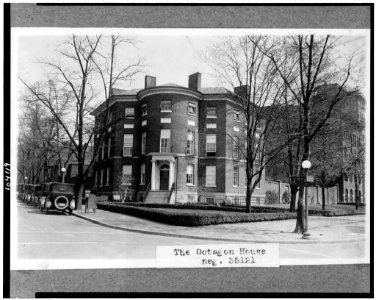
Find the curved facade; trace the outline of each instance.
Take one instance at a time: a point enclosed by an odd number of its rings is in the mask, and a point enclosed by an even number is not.
[[[145,79],[145,88],[141,90],[126,91],[114,90],[114,97],[111,101],[110,112],[115,123],[108,131],[94,168],[97,194],[112,194],[115,200],[126,192],[128,200],[165,203],[208,201],[219,202],[226,199],[239,204],[245,199],[245,180],[244,161],[234,155],[234,148],[231,136],[237,136],[240,142],[244,133],[243,122],[241,116],[236,119],[234,113],[238,113],[236,104],[232,99],[231,93],[224,89],[201,89],[200,73],[190,75],[188,88],[170,84],[155,86],[156,79],[147,75]],[[265,197],[264,188],[264,177],[254,196],[254,203],[263,203]],[[100,106],[94,114],[98,120],[101,113]]]

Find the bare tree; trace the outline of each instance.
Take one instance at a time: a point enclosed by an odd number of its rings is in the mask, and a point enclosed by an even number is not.
[[[236,108],[241,112],[241,123],[245,124],[239,135],[230,134],[228,142],[233,144],[238,157],[245,161],[245,167],[247,184],[246,191],[246,211],[251,213],[251,198],[260,181],[265,168],[268,164],[279,152],[284,147],[276,138],[275,132],[277,129],[274,115],[279,106],[283,89],[283,84],[278,75],[277,69],[272,60],[260,49],[269,48],[271,43],[270,39],[265,36],[243,36],[238,38],[228,38],[214,45],[208,50],[207,61],[219,77],[226,85],[230,85],[235,91]]]
[[[133,45],[134,40],[113,36],[109,37],[109,51],[104,50],[108,45],[106,37],[100,36],[91,37],[87,36],[79,37],[74,35],[58,49],[59,61],[49,61],[44,63],[51,71],[49,83],[28,84],[20,76],[20,79],[27,89],[33,94],[34,100],[44,105],[55,119],[70,141],[71,148],[78,162],[78,174],[76,184],[76,193],[77,209],[81,209],[84,185],[93,165],[100,146],[101,146],[108,127],[114,124],[117,120],[110,120],[109,107],[113,89],[115,84],[130,80],[140,72],[143,63],[140,58],[134,63],[130,63],[126,66],[117,62],[117,52],[122,44]],[[90,114],[100,93],[104,92],[104,113],[102,122],[95,129]],[[87,164],[85,163],[94,135],[98,141]],[[100,91],[96,90],[98,85],[102,87]]]
[[[300,177],[305,177],[308,171],[302,168],[301,163],[305,160],[310,160],[310,150],[312,141],[326,123],[330,116],[335,106],[339,103],[347,96],[354,92],[357,88],[349,89],[348,84],[352,69],[352,58],[349,59],[344,67],[338,64],[338,61],[335,56],[336,48],[339,38],[328,36],[317,36],[313,35],[299,35],[281,39],[279,45],[272,47],[258,47],[273,63],[278,73],[284,82],[295,103],[299,108],[299,114],[301,125],[301,148],[297,162],[294,167],[298,169]],[[297,215],[297,220],[295,232],[302,233],[305,229],[304,219],[303,186],[303,180],[299,180],[299,193]],[[314,106],[321,107],[322,115],[317,115],[313,118]],[[325,89],[325,97],[317,97],[319,89]],[[335,84],[333,87],[328,84]]]

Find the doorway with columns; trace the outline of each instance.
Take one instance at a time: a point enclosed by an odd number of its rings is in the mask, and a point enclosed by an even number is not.
[[[151,172],[151,191],[166,191],[171,189],[172,185],[175,181],[175,159],[172,155],[166,156],[157,155],[153,155],[151,161],[152,165]]]

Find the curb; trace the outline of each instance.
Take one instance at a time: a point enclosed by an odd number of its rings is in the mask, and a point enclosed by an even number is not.
[[[315,244],[320,243],[325,244],[348,243],[364,240],[366,238],[357,238],[349,239],[341,241],[327,241],[311,240],[307,240],[301,239],[301,241],[271,241],[259,240],[237,239],[217,238],[189,235],[169,233],[165,233],[154,231],[150,231],[130,228],[112,225],[84,216],[77,214],[73,212],[72,215],[82,219],[93,223],[99,225],[109,228],[119,230],[144,234],[165,236],[170,237],[186,238],[202,240],[226,241],[231,242],[237,242],[268,243],[291,244]]]

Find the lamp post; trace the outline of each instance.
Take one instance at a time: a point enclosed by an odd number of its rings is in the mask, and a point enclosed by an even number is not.
[[[62,183],[64,183],[65,179],[66,168],[65,170],[64,166],[62,169],[61,167],[62,177]]]
[[[304,181],[305,191],[305,226],[303,234],[303,238],[307,238],[311,235],[310,234],[308,231],[308,205],[307,192],[308,188],[307,179],[307,173],[309,168],[310,170],[311,166],[311,162],[308,160],[304,160],[302,163],[302,167],[304,170],[304,177],[305,183]]]
[[[27,183],[28,177],[26,175],[24,178],[25,185]]]

